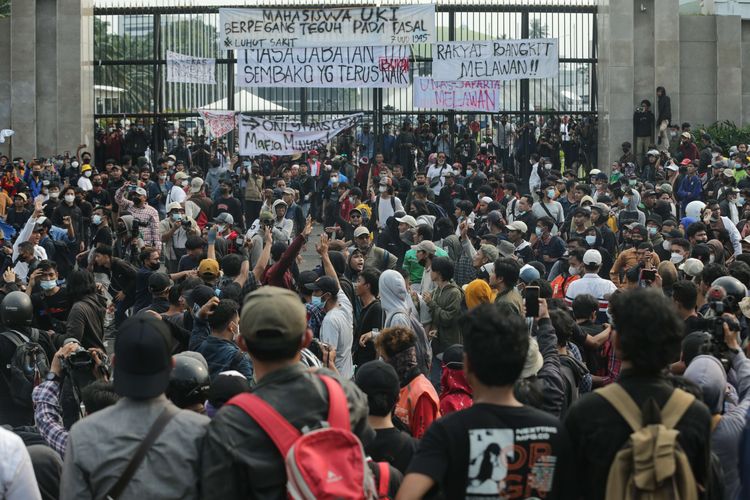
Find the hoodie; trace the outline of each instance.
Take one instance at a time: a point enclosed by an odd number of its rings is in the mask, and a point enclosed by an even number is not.
[[[441,392],[439,397],[440,401],[440,414],[443,416],[453,412],[466,409],[471,407],[473,403],[472,394],[472,390],[466,379],[463,369],[459,369],[449,368],[443,364],[442,372],[440,382]]]
[[[70,310],[67,321],[65,338],[76,338],[85,349],[96,347],[106,352],[106,348],[103,341],[104,333],[104,321],[106,310],[106,298],[97,294],[89,294],[73,303]]]
[[[711,435],[711,449],[717,456],[724,469],[725,499],[739,498],[740,486],[739,468],[740,462],[739,454],[741,447],[736,444],[741,441],[746,417],[750,408],[750,362],[741,350],[736,354],[730,353],[729,357],[737,382],[738,404],[734,405],[724,398],[727,387],[727,376],[723,366],[715,357],[708,355],[701,355],[694,358],[684,373],[685,378],[699,385],[703,393],[703,399],[714,417],[714,426]],[[742,454],[748,453],[743,449]]]

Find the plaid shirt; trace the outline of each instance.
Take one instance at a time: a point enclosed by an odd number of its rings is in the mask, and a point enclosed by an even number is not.
[[[138,220],[141,225],[141,237],[146,246],[152,246],[159,250],[161,249],[161,239],[158,226],[159,224],[159,215],[157,210],[146,203],[143,207],[136,207],[132,201],[126,199],[125,195],[128,185],[126,184],[117,190],[115,197],[116,202],[120,208],[121,215],[126,211],[133,215],[134,219]]]
[[[68,430],[64,428],[61,413],[61,409],[59,399],[61,387],[60,383],[53,381],[44,381],[33,390],[32,399],[34,406],[34,416],[36,425],[39,432],[48,445],[62,456],[64,456],[68,438]]]
[[[318,306],[314,305],[310,303],[305,304],[307,310],[308,326],[311,330],[314,338],[320,338],[320,330],[325,314],[323,310]]]

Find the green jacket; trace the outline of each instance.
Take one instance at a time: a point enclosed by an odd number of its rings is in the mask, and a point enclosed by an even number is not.
[[[410,249],[405,254],[402,268],[408,272],[410,277],[410,282],[414,284],[419,284],[422,279],[424,268],[417,260],[416,255],[416,250]],[[436,247],[436,256],[449,256],[448,252],[439,247]]]
[[[437,330],[437,336],[432,345],[433,350],[433,354],[439,354],[452,345],[462,343],[461,326],[463,290],[452,280],[442,288],[438,287],[433,291],[432,299],[429,303],[429,307],[432,319],[432,328]]]

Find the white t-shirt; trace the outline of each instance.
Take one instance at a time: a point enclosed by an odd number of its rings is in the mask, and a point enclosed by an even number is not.
[[[385,225],[388,218],[394,215],[395,211],[403,211],[403,205],[401,201],[398,197],[393,196],[387,199],[382,198],[382,196],[379,196],[378,205],[378,227],[382,229]],[[391,199],[394,202],[392,207]]]
[[[354,373],[352,355],[353,331],[353,311],[352,306],[346,294],[340,288],[337,296],[338,306],[332,309],[326,313],[320,328],[320,340],[335,347],[336,353],[335,365],[341,376],[346,379],[351,379]]]
[[[183,188],[176,185],[171,188],[167,198],[166,205],[173,202],[182,203],[186,200],[187,196]]]
[[[89,191],[93,189],[93,185],[89,177],[84,176],[80,176],[77,182],[78,187],[85,191]]]
[[[7,500],[42,500],[35,476],[30,457],[21,438],[12,432],[0,427],[0,466],[0,498]]]

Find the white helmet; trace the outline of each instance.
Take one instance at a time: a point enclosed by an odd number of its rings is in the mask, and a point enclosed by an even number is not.
[[[685,216],[697,219],[700,219],[701,213],[706,206],[704,202],[696,200],[688,203],[685,209]]]

